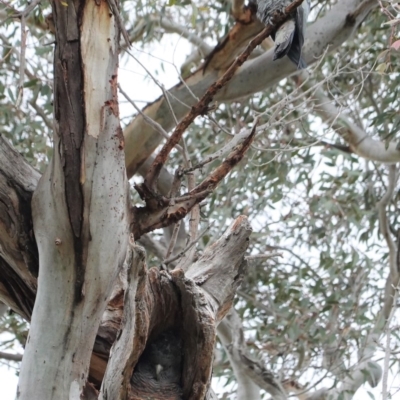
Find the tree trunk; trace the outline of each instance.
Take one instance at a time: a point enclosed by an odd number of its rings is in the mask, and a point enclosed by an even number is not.
[[[32,317],[32,323],[22,364],[18,390],[18,399],[77,399],[81,396],[88,377],[90,358],[98,327],[116,278],[125,258],[128,236],[128,193],[125,169],[122,132],[119,121],[117,95],[118,31],[106,2],[70,1],[64,2],[54,1],[52,5],[56,31],[54,98],[55,115],[54,122],[54,155],[35,192],[32,202],[34,230],[38,246],[40,270],[37,295]]]

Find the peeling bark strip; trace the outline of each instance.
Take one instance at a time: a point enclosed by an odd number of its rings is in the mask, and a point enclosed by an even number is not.
[[[176,269],[170,273],[153,268],[146,272],[144,250],[133,244],[127,258],[127,288],[125,294],[122,327],[113,346],[104,378],[99,399],[117,400],[121,399],[140,400],[148,398],[161,399],[203,400],[209,389],[217,324],[226,314],[231,307],[235,292],[242,279],[245,267],[244,254],[247,248],[251,229],[246,217],[240,215],[217,242],[207,248],[201,258],[189,268],[185,276],[182,270]]]
[[[64,171],[66,200],[71,224],[75,237],[79,238],[81,234],[81,229],[83,206],[82,190],[80,184],[81,160],[81,147],[85,130],[84,118],[85,112],[82,88],[83,81],[79,22],[82,18],[83,2],[68,0],[66,1],[52,1],[53,17],[56,28],[56,44],[54,58],[54,73],[55,77],[54,88],[54,115],[59,127],[58,132],[60,136],[61,148],[59,149]]]
[[[235,16],[236,23],[224,38],[214,48],[206,58],[204,64],[201,68],[205,72],[208,70],[223,70],[228,68],[234,60],[235,56],[241,52],[247,45],[250,40],[264,29],[265,25],[256,18],[257,7],[255,2],[249,2],[249,4],[244,6]]]
[[[82,89],[83,85],[82,62],[81,54],[80,31],[79,23],[82,18],[82,5],[79,1],[68,0],[67,2],[61,1],[52,1],[54,23],[56,27],[55,35],[56,39],[54,58],[54,114],[55,120],[58,125],[58,131],[60,142],[59,152],[64,172],[65,195],[69,218],[74,236],[74,245],[76,276],[76,282],[75,297],[76,301],[80,301],[85,271],[85,265],[83,244],[80,238],[81,234],[83,215],[83,195],[80,180],[81,171],[83,167],[81,163],[81,148],[83,140],[85,127],[84,119],[85,113],[85,108]]]
[[[39,252],[40,273],[38,279],[38,288],[27,345],[22,364],[18,392],[18,399],[78,399],[92,392],[87,384],[91,355],[99,325],[113,286],[125,259],[128,236],[128,190],[116,92],[118,57],[118,28],[105,0],[53,0],[52,4],[56,35],[54,82],[55,126],[53,159],[40,180],[32,199],[32,211],[34,230]]]

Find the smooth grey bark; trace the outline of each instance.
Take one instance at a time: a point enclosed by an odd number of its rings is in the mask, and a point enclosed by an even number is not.
[[[17,354],[2,352],[0,352],[0,359],[11,361],[18,362],[22,361],[22,354]]]
[[[338,135],[339,135],[348,143],[350,147],[356,154],[365,159],[387,164],[397,164],[400,160],[400,149],[397,148],[397,144],[393,142],[387,143],[373,138],[368,135],[365,130],[352,121],[346,114],[346,111],[339,110],[335,105],[335,100],[328,97],[319,86],[312,90],[312,82],[308,81],[309,75],[306,71],[299,76],[304,80],[302,87],[304,91],[308,90],[312,91],[313,110],[320,116],[327,125],[332,127]]]
[[[260,398],[260,388],[264,390],[271,395],[274,400],[286,400],[288,397],[282,385],[271,372],[265,369],[261,362],[249,354],[246,347],[243,330],[239,316],[234,310],[231,310],[227,316],[221,323],[218,328],[218,335],[227,352],[231,364],[234,370],[238,383],[238,400],[244,400],[250,398]]]
[[[230,355],[228,351],[228,347],[232,342],[233,337],[228,324],[223,320],[219,325],[217,330],[219,339],[227,352],[228,357],[236,379],[238,384],[236,396],[237,400],[244,400],[248,399],[259,400],[261,399],[260,387],[256,385],[250,377],[246,373],[241,367],[241,363],[234,360]]]

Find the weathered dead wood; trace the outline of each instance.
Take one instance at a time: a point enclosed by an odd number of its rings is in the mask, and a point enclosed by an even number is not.
[[[178,268],[170,273],[153,268],[146,273],[143,250],[133,244],[131,251],[131,256],[127,258],[131,268],[127,275],[129,284],[126,290],[124,300],[124,314],[121,329],[113,346],[102,388],[102,399],[127,399],[136,400],[145,398],[164,399],[204,399],[209,388],[212,370],[213,353],[217,324],[231,307],[234,294],[243,276],[245,264],[244,257],[251,229],[245,216],[241,216],[230,226],[225,234],[215,243],[207,248],[202,257],[190,267],[186,275]]]
[[[33,307],[37,285],[38,265],[38,253],[33,231],[31,211],[31,198],[41,175],[25,161],[23,157],[10,146],[6,139],[0,135],[0,262],[0,300],[24,317],[29,321]]]
[[[102,386],[100,399],[126,399],[130,390],[130,379],[132,375],[134,366],[134,354],[133,350],[134,344],[133,337],[135,325],[142,325],[141,321],[137,324],[135,313],[135,303],[137,291],[141,294],[146,281],[145,262],[145,253],[142,248],[131,243],[128,250],[123,270],[126,278],[126,286],[124,290],[123,306],[121,303],[119,310],[123,311],[121,331],[116,340],[113,340],[109,343],[114,343],[110,358],[109,358]],[[119,316],[117,316],[117,321],[113,328],[114,335],[119,329]],[[141,339],[146,342],[147,336]]]
[[[245,154],[249,148],[255,136],[257,124],[257,121],[253,127],[246,139],[235,150],[231,152],[228,156],[215,170],[210,173],[208,177],[191,191],[190,194],[195,194],[200,193],[206,190],[213,190],[224,178],[243,158]]]

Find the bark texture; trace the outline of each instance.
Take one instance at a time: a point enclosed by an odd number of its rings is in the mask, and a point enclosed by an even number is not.
[[[56,32],[54,99],[55,111],[54,155],[33,196],[32,205],[34,227],[39,253],[40,270],[37,296],[32,316],[32,323],[22,364],[17,398],[54,399],[79,398],[83,394],[88,376],[90,358],[98,327],[116,278],[125,258],[128,235],[128,195],[124,159],[122,132],[119,123],[117,96],[118,34],[114,19],[105,1],[66,1],[52,3]]]
[[[4,138],[0,136],[0,261],[0,300],[29,321],[31,316],[37,287],[38,263],[38,253],[33,231],[31,212],[31,198],[41,175],[27,163],[22,156],[13,149]]]
[[[179,268],[169,272],[152,268],[147,273],[144,262],[144,251],[134,244],[131,249],[131,255],[127,264],[127,282],[124,300],[124,308],[121,329],[113,346],[101,390],[100,399],[204,399],[209,389],[212,370],[212,364],[217,325],[231,307],[234,295],[243,275],[245,266],[244,257],[251,231],[247,218],[242,216],[234,222],[220,240],[208,247],[198,261],[190,266],[185,275]]]

